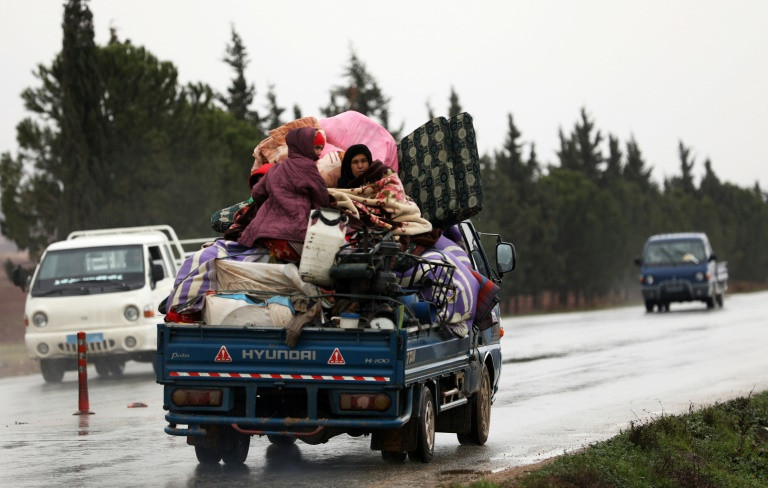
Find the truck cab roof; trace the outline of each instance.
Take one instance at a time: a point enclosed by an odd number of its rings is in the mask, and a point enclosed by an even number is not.
[[[168,239],[166,235],[161,232],[153,231],[148,232],[134,233],[123,233],[104,235],[98,235],[79,237],[53,243],[46,249],[51,250],[58,250],[73,249],[87,247],[110,246],[137,244],[150,244],[167,243]]]

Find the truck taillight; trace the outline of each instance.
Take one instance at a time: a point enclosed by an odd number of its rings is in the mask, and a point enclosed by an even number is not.
[[[223,397],[221,389],[177,389],[173,391],[171,398],[174,405],[179,406],[221,406]]]
[[[384,393],[368,394],[355,394],[341,393],[339,401],[341,410],[368,410],[385,411],[390,408],[391,402],[389,395]]]

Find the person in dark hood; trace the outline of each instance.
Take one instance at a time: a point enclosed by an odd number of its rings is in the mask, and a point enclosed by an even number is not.
[[[322,133],[311,127],[291,130],[286,137],[288,156],[286,160],[271,168],[257,184],[253,186],[251,195],[258,208],[257,213],[238,239],[238,243],[250,247],[260,244],[269,249],[275,257],[284,261],[299,262],[311,209],[329,206],[330,197],[316,164],[325,143]]]
[[[378,180],[389,174],[391,170],[380,161],[374,161],[368,147],[363,144],[356,144],[348,148],[344,155],[341,165],[341,172],[337,187],[344,189],[355,188]]]

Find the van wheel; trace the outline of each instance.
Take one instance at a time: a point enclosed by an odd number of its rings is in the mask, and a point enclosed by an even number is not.
[[[490,428],[491,396],[491,385],[490,376],[486,365],[484,365],[482,373],[483,377],[481,387],[474,397],[471,406],[472,410],[471,419],[471,430],[467,433],[458,433],[457,437],[461,445],[483,445],[487,440]]]
[[[221,454],[219,450],[215,449],[208,448],[201,446],[195,446],[195,453],[199,463],[204,464],[218,464],[221,459]]]
[[[432,461],[434,453],[435,429],[436,412],[430,389],[425,386],[422,388],[421,401],[421,410],[417,425],[417,445],[416,450],[407,452],[410,460],[424,463],[428,463]]]
[[[654,302],[649,300],[646,300],[645,303],[646,312],[650,313],[653,312],[654,308]]]
[[[115,377],[119,377],[123,375],[126,363],[126,361],[115,359],[107,362],[110,374]]]
[[[64,369],[59,361],[50,359],[41,359],[40,362],[41,373],[46,383],[59,383],[62,381],[64,373]]]
[[[109,376],[110,372],[109,366],[106,360],[94,360],[93,364],[97,373],[99,377],[105,378]]]

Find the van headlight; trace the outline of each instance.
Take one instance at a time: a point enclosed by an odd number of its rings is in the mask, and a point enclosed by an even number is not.
[[[695,275],[696,282],[697,281],[703,281],[704,277],[704,276],[703,272],[697,272]]]
[[[138,320],[139,316],[140,313],[138,308],[134,305],[130,305],[125,308],[124,312],[124,316],[127,320],[131,321],[135,321]]]
[[[650,274],[646,276],[646,282],[648,285],[652,285],[654,282],[654,277]]]
[[[36,312],[32,317],[32,321],[35,326],[39,328],[43,328],[47,326],[48,324],[48,318],[46,314],[42,312]]]

